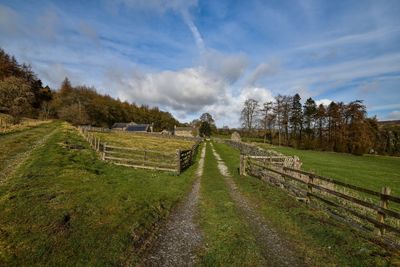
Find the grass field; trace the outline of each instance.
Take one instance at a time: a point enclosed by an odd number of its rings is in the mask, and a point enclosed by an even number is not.
[[[297,155],[303,163],[302,168],[306,170],[314,171],[318,174],[329,177],[349,183],[378,191],[384,186],[389,186],[392,190],[392,194],[400,196],[400,157],[366,155],[362,156],[358,156],[342,153],[329,152],[306,150],[300,150],[287,147],[276,147],[272,147],[272,149],[287,155]],[[262,143],[260,147],[265,147]],[[265,148],[271,148],[269,145]]]
[[[0,183],[0,266],[109,266],[134,265],[137,260],[136,247],[156,222],[166,217],[170,209],[189,189],[193,179],[196,164],[179,176],[167,173],[139,170],[117,166],[100,161],[95,153],[73,127],[66,124],[57,123],[48,125],[42,125],[33,129],[0,137],[0,158],[13,154],[17,155],[31,149],[29,143],[30,139],[39,139],[47,132],[56,129],[43,146],[31,151],[29,159],[21,165],[12,177]]]
[[[224,144],[215,143],[214,146],[227,165],[240,191],[252,201],[258,205],[260,213],[278,230],[284,235],[288,236],[296,248],[307,260],[307,265],[312,266],[387,266],[391,264],[396,267],[400,262],[399,254],[391,257],[383,250],[367,242],[352,231],[346,226],[340,225],[329,219],[325,213],[311,209],[304,203],[295,201],[294,198],[289,196],[285,191],[252,177],[243,177],[238,174],[239,158],[239,151]]]
[[[124,147],[131,147],[139,149],[159,150],[167,152],[173,152],[177,149],[191,149],[194,143],[194,141],[179,139],[159,137],[150,135],[129,133],[125,132],[116,132],[93,132],[96,136],[100,138],[101,142],[105,142],[109,145]]]
[[[35,127],[42,124],[50,123],[52,121],[50,120],[40,120],[28,118],[22,118],[20,122],[17,124],[13,124],[12,122],[13,118],[9,115],[0,113],[0,135],[14,132],[21,131]]]

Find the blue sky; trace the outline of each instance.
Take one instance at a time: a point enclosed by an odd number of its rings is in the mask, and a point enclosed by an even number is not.
[[[156,105],[170,112],[182,121],[189,121],[199,116],[202,112],[210,112],[216,119],[218,125],[238,126],[240,110],[245,99],[251,97],[263,102],[271,100],[275,95],[300,93],[303,101],[310,96],[324,104],[331,100],[348,102],[357,99],[364,100],[371,117],[375,115],[380,119],[400,119],[400,1],[349,1],[319,1],[315,0],[283,1],[228,1],[174,0],[170,1],[154,0],[111,0],[89,1],[0,0],[0,46],[19,60],[30,64],[45,84],[57,89],[66,75],[76,84],[94,85],[99,92],[140,104]]]

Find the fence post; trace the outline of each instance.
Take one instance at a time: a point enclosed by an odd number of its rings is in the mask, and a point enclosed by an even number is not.
[[[181,150],[179,149],[176,150],[177,164],[177,173],[180,174],[181,172]]]
[[[381,192],[383,195],[381,195],[380,200],[380,207],[387,209],[388,207],[388,201],[386,197],[384,195],[390,195],[391,193],[391,189],[388,187],[382,187]],[[386,217],[385,214],[378,211],[377,218],[378,221],[382,223],[384,223],[385,217]],[[383,227],[378,227],[378,235],[384,235],[385,233],[385,228]]]
[[[239,172],[241,176],[247,176],[246,169],[246,155],[240,154],[240,163]]]
[[[146,150],[144,150],[143,164],[144,167],[146,164]]]
[[[308,176],[308,181],[307,185],[308,189],[307,194],[307,202],[310,203],[311,201],[311,195],[313,188],[312,186],[314,181],[314,175],[312,174]]]
[[[102,160],[104,161],[105,160],[106,150],[106,143],[104,143],[103,146]]]

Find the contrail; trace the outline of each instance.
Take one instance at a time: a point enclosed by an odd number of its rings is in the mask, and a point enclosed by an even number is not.
[[[182,10],[181,13],[184,21],[191,31],[196,43],[196,45],[200,51],[200,52],[202,55],[205,51],[205,46],[204,41],[198,29],[189,15],[187,10]]]

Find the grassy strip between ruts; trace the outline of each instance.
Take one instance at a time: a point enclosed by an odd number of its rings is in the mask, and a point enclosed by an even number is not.
[[[263,265],[263,259],[248,226],[240,217],[230,196],[223,177],[219,172],[216,160],[213,155],[209,144],[207,144],[207,150],[205,160],[205,167],[201,183],[200,214],[200,226],[203,232],[205,248],[200,258],[201,262],[199,264],[207,266],[259,266]]]
[[[382,249],[365,241],[348,228],[340,225],[332,221],[322,212],[310,209],[303,203],[297,202],[284,191],[253,177],[242,177],[238,174],[239,158],[239,151],[224,144],[215,143],[215,147],[218,152],[226,163],[240,191],[252,201],[257,204],[260,212],[277,230],[288,237],[298,250],[305,254],[309,265],[319,266],[323,265],[328,266],[385,266],[389,264],[400,264],[398,256],[392,256]]]
[[[392,190],[392,194],[400,197],[400,157],[366,155],[360,156],[350,155],[352,154],[307,150],[301,150],[288,147],[271,147],[270,145],[256,144],[262,147],[275,150],[288,155],[297,155],[303,163],[302,169],[315,171],[318,174],[326,176],[352,184],[378,191],[384,186],[389,186]]]
[[[191,167],[179,176],[167,173],[139,170],[117,166],[100,161],[97,156],[73,127],[63,124],[55,134],[51,136],[45,145],[34,151],[27,162],[22,165],[14,177],[0,186],[0,266],[107,266],[134,265],[137,260],[135,248],[154,223],[166,217],[173,204],[184,196],[189,189],[193,180],[196,166]]]

